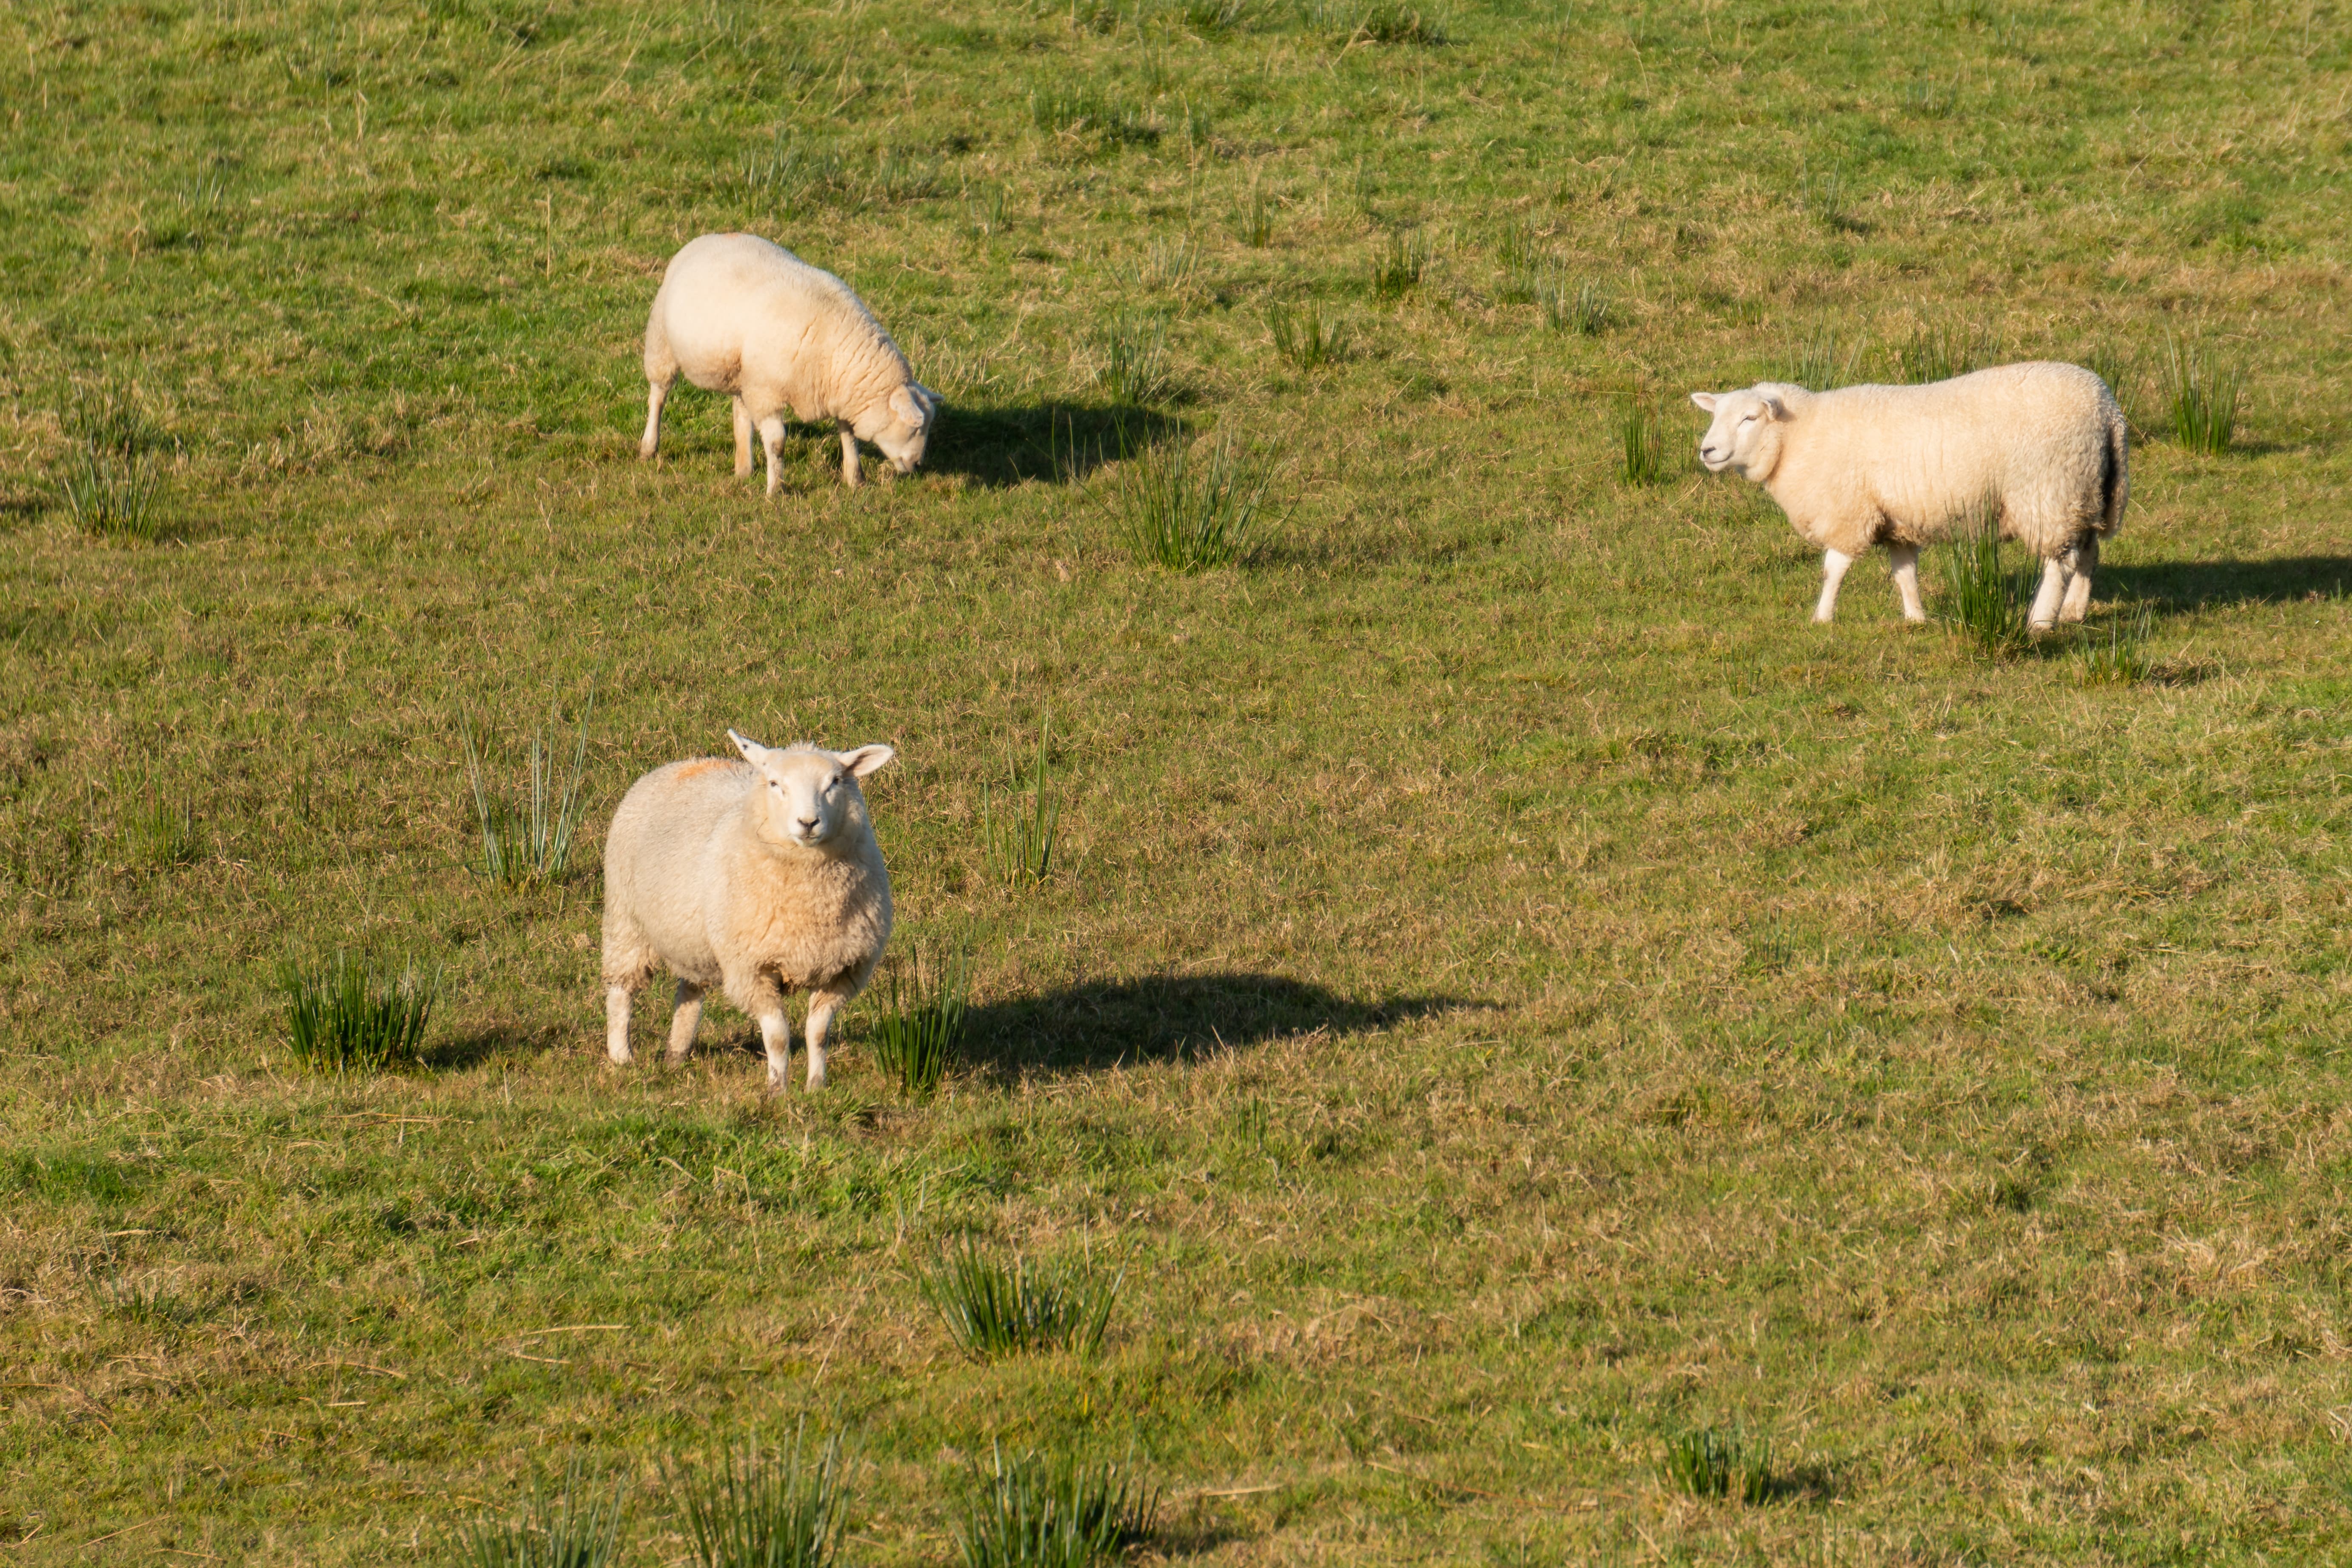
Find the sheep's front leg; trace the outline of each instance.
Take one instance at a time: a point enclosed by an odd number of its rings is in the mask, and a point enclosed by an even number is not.
[[[1827,624],[1832,620],[1837,595],[1843,577],[1853,563],[1854,557],[1832,548],[1825,552],[1823,585],[1812,619],[1816,624]]]
[[[758,422],[757,426],[764,450],[766,462],[765,495],[772,497],[778,493],[782,485],[782,455],[784,434],[784,421],[780,412]]]
[[[673,1063],[682,1062],[689,1057],[696,1042],[702,1008],[702,988],[682,978],[677,982],[667,1058]]]
[[[826,1041],[832,1019],[839,1008],[851,999],[850,993],[820,989],[813,992],[804,1027],[808,1053],[807,1087],[812,1092],[824,1087],[826,1070]]]
[[[2066,586],[2066,570],[2058,558],[2046,560],[2042,581],[2031,608],[2029,619],[2030,629],[2037,631],[2047,630],[2054,624]]]
[[[606,989],[608,1058],[615,1064],[626,1065],[634,1059],[629,1041],[632,997],[631,987],[613,984]]]
[[[857,488],[861,482],[860,461],[856,439],[852,426],[844,421],[840,426],[839,433],[843,450],[843,468],[845,483],[851,488]]]
[[[2090,603],[2093,575],[2098,563],[2099,543],[2095,534],[2085,537],[2063,557],[2069,578],[2059,613],[2059,620],[2078,624],[2085,618]]]
[[[740,394],[732,397],[732,416],[735,445],[734,473],[737,478],[748,477],[752,470],[752,445],[753,423]]]
[[[1927,619],[1920,595],[1917,578],[1918,546],[1891,543],[1887,548],[1892,575],[1900,599],[1905,618],[1910,622],[1922,622]]]
[[[668,384],[649,383],[648,417],[640,446],[640,456],[644,460],[653,458],[657,450],[663,411],[667,396],[670,389]]]

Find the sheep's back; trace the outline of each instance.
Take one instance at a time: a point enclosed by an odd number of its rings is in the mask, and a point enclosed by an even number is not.
[[[709,946],[700,911],[709,879],[708,848],[723,818],[758,784],[756,770],[738,759],[705,758],[671,763],[643,775],[625,794],[608,829],[605,852],[605,902],[608,920],[618,914],[642,930],[672,969],[693,978]]]
[[[1814,475],[1854,475],[1900,539],[1924,543],[1950,536],[1989,496],[2003,502],[2008,531],[2040,551],[2055,547],[2099,517],[2110,423],[2121,419],[2111,395],[2096,376],[2080,367],[2049,363],[2028,363],[1997,367],[1925,385],[1848,387],[1813,396],[1806,404],[1803,467]]]

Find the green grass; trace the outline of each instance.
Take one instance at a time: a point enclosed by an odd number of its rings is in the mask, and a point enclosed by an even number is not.
[[[2000,536],[2000,506],[1996,499],[1980,506],[1956,537],[1931,551],[1942,578],[1937,614],[1943,621],[1983,655],[2000,658],[2026,647],[2031,637],[2030,618],[2038,579],[2032,568],[2019,566]]]
[[[1621,482],[1629,487],[1655,487],[1670,483],[1684,466],[1669,455],[1670,437],[1664,416],[1654,404],[1637,396],[1620,405],[1617,422],[1621,448],[1617,472]]]
[[[840,1433],[813,1441],[804,1420],[795,1430],[790,1448],[772,1444],[763,1449],[757,1436],[724,1448],[715,1461],[674,1474],[672,1489],[680,1496],[689,1561],[698,1568],[827,1568],[837,1560],[851,1506],[847,1465]]]
[[[1336,363],[1345,356],[1347,345],[1346,324],[1336,318],[1327,318],[1312,307],[1295,309],[1278,304],[1267,308],[1266,320],[1273,344],[1279,357],[1299,371],[1313,371]]]
[[[0,6],[0,1555],[13,1563],[424,1564],[464,1524],[518,1521],[573,1459],[627,1488],[626,1563],[690,1563],[684,1475],[742,1434],[856,1427],[843,1561],[945,1563],[991,1452],[1133,1457],[1164,1498],[1138,1556],[1223,1563],[2326,1563],[2352,1553],[2343,1439],[2347,805],[2346,101],[2352,50],[2325,4],[1419,5],[1444,41],[1375,41],[1359,6],[1271,0],[1208,24],[1176,4],[194,5]],[[1755,486],[1692,472],[1690,389],[1748,385],[1822,336],[1828,375],[1885,380],[1918,322],[1979,321],[2014,359],[2126,353],[2147,429],[2086,634],[2013,659],[1905,625],[1875,557],[1813,626],[1821,560]],[[713,991],[693,1061],[604,1061],[597,856],[612,805],[646,768],[723,752],[727,730],[901,751],[867,790],[903,932],[971,944],[968,1026],[941,1090],[908,1100],[854,1012],[819,1095],[766,1098],[752,1026]],[[950,404],[922,469],[846,490],[832,429],[793,426],[778,499],[732,479],[727,400],[682,393],[658,461],[639,462],[641,328],[666,260],[686,236],[743,227],[850,280]],[[512,719],[494,779],[522,787],[532,703],[597,682],[570,876],[509,886],[484,875],[457,710]],[[958,1237],[996,1259],[1117,1258],[1126,1280],[1099,1348],[974,1358],[955,1348],[919,1276]],[[414,1067],[314,1074],[289,1053],[282,956],[403,952],[446,979]],[[1280,465],[1244,554],[1198,573],[1137,559],[1110,491],[1147,450],[1235,440]],[[131,389],[156,538],[93,533],[58,488],[106,434],[101,388]],[[1010,886],[982,824],[1052,715],[1053,875]],[[1659,1474],[1670,1441],[1698,1427],[1770,1436],[1771,1504],[1692,1498]],[[2245,374],[2226,455],[2168,439],[2167,332]],[[1498,255],[1519,223],[1559,279],[1606,288],[1606,331],[1556,331]],[[1112,315],[1165,321],[1167,393],[1135,408],[1096,379]],[[1268,345],[1269,305],[1348,321],[1348,354],[1306,375]],[[1622,485],[1620,399],[1658,400],[1675,483]],[[2082,683],[2071,650],[2147,615],[2145,678]],[[149,790],[201,825],[194,858],[152,854],[133,828]],[[1366,298],[1392,235],[1440,253],[1392,300]],[[1836,170],[1843,226],[1802,201]]]
[[[1739,1430],[1701,1427],[1676,1434],[1667,1441],[1661,1476],[1670,1489],[1699,1500],[1723,1500],[1744,1504],[1758,1504],[1769,1500],[1772,1488],[1771,1459],[1769,1442]]]
[[[968,1022],[971,954],[960,950],[926,969],[918,952],[887,962],[875,996],[874,1013],[868,1029],[877,1068],[896,1080],[901,1096],[910,1100],[928,1100],[936,1093],[955,1058]]]
[[[1227,430],[1206,443],[1204,452],[1178,437],[1150,444],[1114,465],[1089,486],[1135,563],[1188,574],[1238,563],[1267,531],[1263,515],[1279,465],[1276,457]]]
[[[480,846],[479,868],[491,879],[508,884],[562,879],[571,870],[572,848],[587,803],[582,789],[594,699],[593,687],[581,714],[569,763],[559,770],[560,715],[551,710],[545,723],[530,731],[522,783],[511,792],[492,776],[487,754],[496,741],[487,726],[478,726],[470,711],[461,709],[459,731]]]
[[[2235,443],[2245,382],[2244,370],[2234,363],[2193,342],[2168,332],[2163,363],[2166,399],[2174,439],[2189,451],[2212,456],[2227,454]]]
[[[1007,1456],[992,1447],[989,1469],[974,1473],[974,1493],[965,1521],[956,1533],[957,1562],[964,1568],[1083,1568],[1118,1561],[1123,1547],[1149,1536],[1158,1510],[1158,1490],[1136,1477],[1131,1465],[1089,1464],[1065,1456],[1034,1453]]]
[[[338,951],[331,957],[310,963],[289,959],[279,967],[278,986],[286,1003],[285,1041],[298,1062],[318,1072],[370,1073],[416,1061],[441,991],[439,976],[407,962],[395,969],[373,957]]]
[[[1024,780],[1017,776],[1000,800],[992,790],[984,787],[981,809],[981,832],[987,867],[994,880],[1008,888],[1034,888],[1053,877],[1060,835],[1061,800],[1053,787],[1050,762],[1050,714],[1040,721],[1035,759]]]
[[[521,1518],[509,1521],[484,1519],[457,1531],[447,1544],[444,1559],[461,1568],[611,1568],[622,1560],[623,1492],[617,1484],[603,1489],[576,1458],[567,1474],[560,1501],[535,1489]]]
[[[948,1243],[921,1274],[921,1289],[959,1348],[982,1361],[1024,1352],[1061,1350],[1089,1356],[1097,1350],[1124,1283],[1124,1273],[1105,1276],[1090,1263],[1052,1262],[1017,1256],[1009,1263],[998,1259],[970,1237]]]

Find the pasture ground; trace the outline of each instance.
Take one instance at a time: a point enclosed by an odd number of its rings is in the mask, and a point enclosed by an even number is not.
[[[581,1457],[630,1478],[634,1563],[681,1560],[669,1458],[810,1418],[856,1432],[856,1561],[936,1563],[991,1442],[1135,1457],[1168,1490],[1148,1556],[1228,1563],[2319,1563],[2352,1552],[2347,940],[2347,14],[2331,0],[1727,0],[1618,5],[1186,4],[20,4],[0,16],[0,1553],[8,1563],[404,1563]],[[908,941],[976,952],[973,1050],[936,1103],[900,1104],[847,1024],[825,1094],[764,1100],[745,1021],[721,1008],[689,1069],[600,1063],[595,867],[520,891],[475,874],[459,710],[493,718],[509,776],[529,724],[593,692],[592,830],[637,771],[750,733],[900,747],[872,793]],[[1806,624],[1818,564],[1758,493],[1684,470],[1701,420],[1681,396],[1822,358],[1881,379],[1923,328],[2133,368],[2134,500],[2097,595],[2154,615],[2150,679],[2085,688],[2063,651],[1995,662],[1897,619],[1882,563],[1856,569],[1834,628]],[[639,464],[638,330],[667,254],[695,232],[764,231],[854,281],[954,408],[926,472],[845,494],[810,429],[777,502],[730,475],[724,405],[682,391],[661,461]],[[1188,577],[1130,563],[1100,502],[1122,425],[1130,441],[1238,434],[1280,453],[1283,509],[1244,565]],[[915,1293],[919,1263],[958,1233],[1127,1269],[1102,1354],[968,1363]],[[424,1066],[357,1081],[305,1075],[284,1047],[277,965],[340,946],[415,953],[448,977]],[[93,416],[108,409],[159,475],[160,543],[92,538],[58,503]],[[977,819],[1049,725],[1065,842],[1042,888],[992,877]],[[2247,367],[2241,449],[2200,458],[2165,439],[2156,364],[2171,332]],[[1755,1507],[1678,1497],[1658,1479],[1667,1439],[1703,1425],[1769,1436],[1775,1496]],[[1662,488],[1618,483],[1618,412],[1630,399],[1663,403],[1677,471]],[[1270,306],[1344,324],[1339,362],[1302,372],[1271,347]],[[1165,325],[1168,382],[1118,413],[1102,372]],[[1527,285],[1551,277],[1611,302],[1597,336],[1552,330]],[[1420,244],[1419,284],[1381,298],[1375,264]]]

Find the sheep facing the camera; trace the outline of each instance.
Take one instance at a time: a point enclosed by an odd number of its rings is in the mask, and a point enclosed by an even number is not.
[[[664,404],[679,374],[698,387],[732,395],[736,475],[751,473],[752,432],[757,429],[766,456],[766,494],[777,493],[786,411],[805,424],[832,419],[839,426],[845,480],[853,488],[860,482],[859,440],[875,444],[901,475],[920,464],[940,407],[938,396],[916,382],[904,354],[853,290],[840,279],[753,235],[716,233],[692,239],[673,257],[650,310],[643,361],[650,390],[640,458],[651,458],[657,450]]]
[[[2045,563],[2029,620],[2035,629],[2084,618],[2102,540],[2119,528],[2128,489],[2128,426],[2111,391],[2095,373],[2068,363],[2028,363],[1997,367],[1925,385],[1857,385],[1824,393],[1769,381],[1738,392],[1692,394],[1692,401],[1714,418],[1700,445],[1700,459],[1711,472],[1733,471],[1765,487],[1804,540],[1825,552],[1824,581],[1813,620],[1831,621],[1841,581],[1853,560],[1874,544],[1885,544],[1906,618],[1924,620],[1916,572],[1919,547],[1956,538],[1987,510],[1997,506],[2001,537],[2018,541]]]
[[[677,977],[667,1056],[680,1061],[693,1050],[704,990],[714,985],[760,1025],[772,1092],[786,1089],[792,1041],[785,995],[806,989],[807,1089],[823,1088],[829,1022],[866,984],[890,935],[893,910],[889,882],[859,782],[894,759],[893,748],[877,744],[840,753],[808,745],[766,748],[730,730],[743,760],[709,758],[674,763],[638,778],[615,811],[606,841],[602,971],[606,992],[608,1055],[615,1063],[628,1063],[631,998],[659,966]]]

